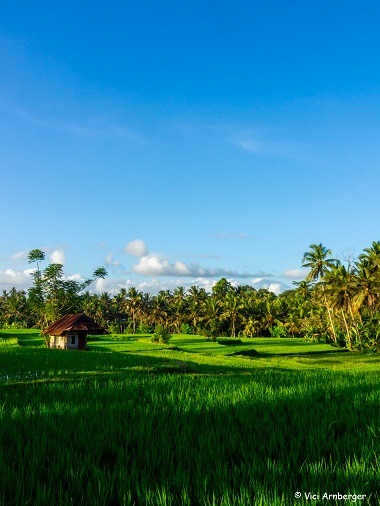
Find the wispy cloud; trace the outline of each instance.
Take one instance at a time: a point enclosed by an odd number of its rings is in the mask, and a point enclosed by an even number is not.
[[[237,140],[237,145],[244,150],[253,153],[259,153],[263,152],[263,148],[259,141],[256,139],[239,139],[241,140]]]
[[[28,255],[28,252],[26,251],[19,251],[21,252],[17,252],[11,255],[10,259],[13,260],[23,260],[27,259]]]
[[[107,266],[118,267],[120,266],[120,262],[114,258],[112,253],[110,251],[107,256],[105,260],[105,263]]]
[[[306,143],[291,139],[285,139],[271,138],[270,133],[266,132],[251,131],[250,130],[237,132],[229,137],[229,142],[235,145],[239,149],[254,154],[290,158],[300,160],[310,159],[310,146]]]
[[[0,101],[0,107],[28,123],[44,129],[62,131],[77,136],[91,138],[115,138],[133,141],[139,144],[145,144],[146,140],[141,136],[133,132],[129,128],[114,123],[103,118],[92,118],[91,121],[80,123],[76,121],[68,121],[60,119],[45,119],[26,110],[4,101]]]

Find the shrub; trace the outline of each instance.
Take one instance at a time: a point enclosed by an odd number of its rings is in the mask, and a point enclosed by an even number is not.
[[[153,330],[152,326],[146,323],[143,323],[141,322],[138,327],[137,329],[137,333],[140,334],[150,334],[154,331]]]
[[[181,333],[187,335],[192,334],[192,330],[191,326],[187,323],[183,323],[181,326]]]
[[[280,338],[285,338],[289,337],[289,335],[286,328],[282,325],[278,325],[271,327],[270,330],[271,337]]]
[[[155,343],[167,344],[172,337],[172,335],[165,327],[161,325],[157,325],[154,330],[154,334],[152,336],[151,341]]]

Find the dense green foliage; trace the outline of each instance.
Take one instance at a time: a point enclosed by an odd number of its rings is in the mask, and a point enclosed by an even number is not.
[[[4,327],[22,327],[45,326],[64,314],[83,311],[103,326],[114,332],[152,332],[156,326],[164,327],[168,334],[181,332],[200,334],[215,340],[218,336],[241,337],[273,336],[278,337],[300,336],[308,340],[321,340],[352,349],[377,351],[380,347],[380,242],[375,242],[356,259],[349,258],[343,263],[331,257],[331,252],[320,244],[313,244],[303,257],[306,279],[296,284],[295,289],[287,291],[278,296],[264,289],[257,290],[247,285],[234,285],[224,278],[218,281],[209,293],[195,285],[186,290],[181,286],[172,291],[161,291],[155,295],[140,292],[134,287],[123,289],[113,296],[106,292],[99,295],[85,290],[96,277],[103,277],[108,273],[101,267],[94,272],[94,278],[81,282],[64,279],[61,264],[51,264],[41,272],[38,262],[43,260],[40,250],[31,250],[30,261],[37,261],[38,269],[33,273],[34,283],[28,292],[15,290],[4,291],[0,299],[0,325]]]
[[[168,346],[152,344],[149,336],[119,335],[91,336],[88,352],[47,349],[38,331],[0,331],[0,445],[0,505],[34,504],[49,505],[105,504],[180,506],[214,505],[227,506],[311,504],[306,498],[294,499],[294,492],[366,494],[366,502],[345,501],[345,504],[377,504],[380,498],[378,477],[380,446],[380,394],[378,373],[379,355],[344,352],[325,344],[294,338],[241,338],[241,344],[231,347],[194,335],[174,335]],[[243,352],[258,351],[252,358]]]

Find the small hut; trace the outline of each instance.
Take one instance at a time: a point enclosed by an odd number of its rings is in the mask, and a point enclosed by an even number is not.
[[[106,330],[100,326],[89,317],[83,313],[76,314],[69,314],[64,316],[52,324],[41,333],[44,335],[48,335],[49,339],[48,343],[50,348],[70,349],[86,350],[87,340],[87,334],[102,334],[106,333]]]

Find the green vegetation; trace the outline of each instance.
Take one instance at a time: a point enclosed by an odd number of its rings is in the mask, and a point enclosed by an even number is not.
[[[348,257],[343,263],[331,257],[331,251],[320,244],[312,244],[304,255],[302,263],[307,270],[305,280],[295,284],[295,288],[277,296],[265,289],[257,290],[248,285],[233,286],[226,278],[220,279],[209,293],[195,285],[186,290],[181,286],[172,291],[161,291],[155,295],[140,292],[134,287],[123,289],[113,296],[106,292],[99,295],[84,291],[96,278],[103,278],[108,274],[104,268],[94,270],[93,278],[81,282],[64,279],[62,265],[51,264],[41,271],[39,265],[44,259],[44,254],[39,250],[32,250],[28,257],[30,262],[36,262],[38,268],[33,274],[34,283],[27,293],[13,288],[0,296],[0,326],[5,328],[20,327],[46,326],[65,314],[84,312],[102,326],[113,332],[137,333],[142,332],[153,333],[156,327],[162,329],[166,336],[179,333],[203,335],[215,341],[218,336],[237,338],[271,336],[276,338],[299,337],[313,341],[333,342],[337,346],[359,351],[366,350],[378,351],[380,347],[380,242],[375,242],[356,259]]]
[[[167,345],[151,343],[151,335],[121,334],[90,337],[88,352],[47,349],[38,330],[0,330],[0,442],[0,505],[32,504],[217,505],[241,505],[338,504],[342,502],[294,500],[294,492],[366,494],[366,501],[345,501],[345,504],[379,504],[380,396],[378,371],[380,363],[379,354],[350,352],[326,344],[295,338],[240,338],[241,342],[231,346],[196,335],[176,334]]]
[[[375,242],[356,259],[349,258],[343,265],[321,244],[312,244],[302,259],[309,275],[293,289],[279,295],[247,286],[234,286],[224,278],[217,282],[210,293],[196,286],[160,292],[156,295],[144,294],[132,287],[113,296],[107,293],[98,295],[83,291],[96,277],[105,277],[105,268],[97,268],[92,279],[82,283],[65,280],[60,263],[39,270],[45,255],[39,250],[31,250],[28,261],[37,263],[33,286],[27,293],[13,288],[0,296],[0,377],[0,505],[47,504],[55,505],[208,505],[212,506],[342,504],[340,500],[307,499],[307,494],[366,494],[365,502],[348,499],[343,504],[379,504],[380,422],[379,354],[380,342],[380,242]],[[48,349],[36,326],[45,325],[63,314],[84,311],[113,334],[88,337],[88,352]]]

